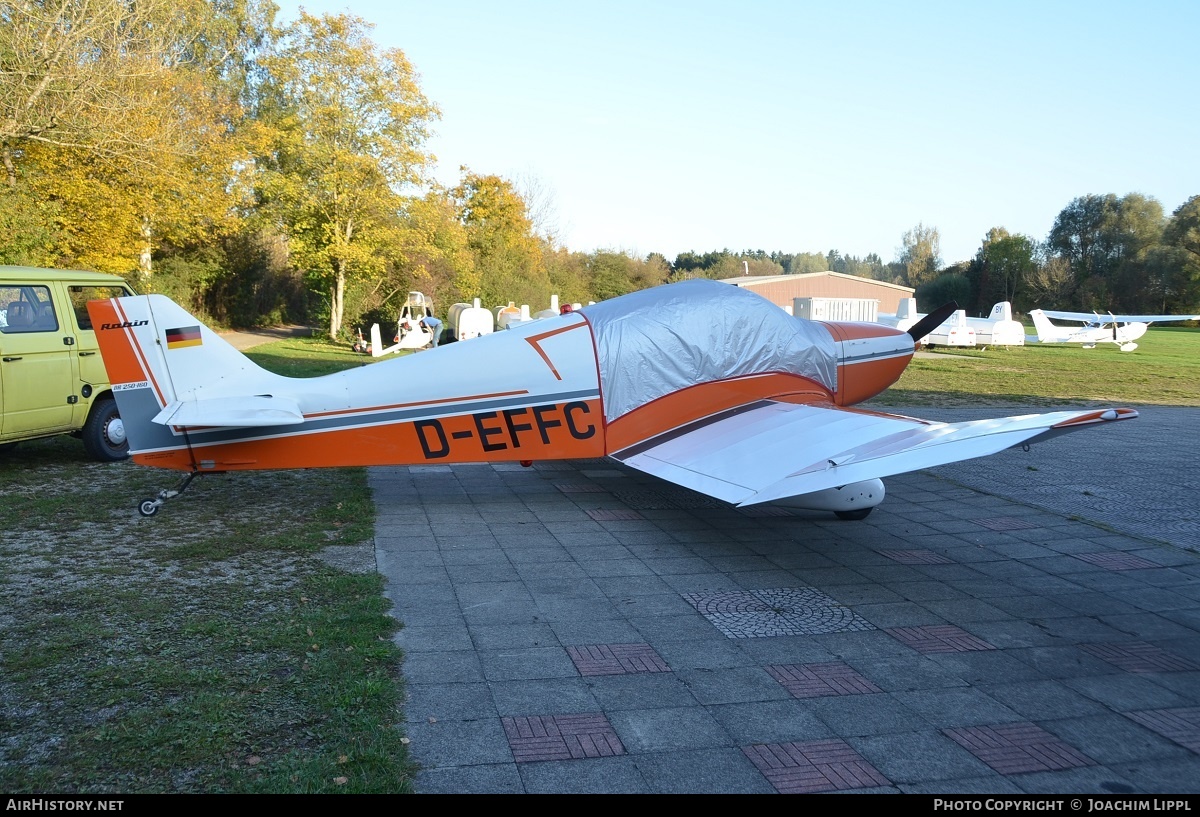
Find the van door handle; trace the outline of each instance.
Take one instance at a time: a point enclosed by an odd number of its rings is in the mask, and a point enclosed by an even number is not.
[[[90,356],[96,354],[96,352],[92,351],[82,351],[77,354],[81,357],[86,356]]]
[[[19,361],[23,358],[18,356],[16,357],[9,357],[7,356],[3,358],[4,363],[5,362]]]

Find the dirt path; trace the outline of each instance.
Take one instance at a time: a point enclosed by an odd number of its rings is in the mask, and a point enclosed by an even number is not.
[[[310,327],[292,325],[288,326],[238,331],[220,332],[220,336],[236,348],[240,350],[245,350],[255,346],[291,337],[304,337],[311,336],[314,330]]]

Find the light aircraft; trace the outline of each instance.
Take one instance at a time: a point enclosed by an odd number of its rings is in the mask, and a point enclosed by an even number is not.
[[[995,304],[987,318],[966,318],[966,324],[975,330],[977,346],[1023,346],[1026,340],[1024,327],[1020,322],[1013,319],[1011,302],[1003,301]]]
[[[923,341],[929,345],[962,346],[1003,346],[1024,345],[1026,340],[1023,326],[1012,318],[1011,302],[1004,301],[995,304],[987,318],[972,318],[966,316],[965,310],[957,310],[941,325],[930,331]],[[896,313],[880,313],[877,318],[879,322],[905,331],[926,315],[917,311],[916,298],[901,299]]]
[[[916,339],[918,343],[937,346],[967,346],[972,347],[976,345],[976,331],[969,323],[964,310],[954,310],[945,315],[945,319],[941,324],[931,327],[923,336]],[[928,314],[917,311],[916,298],[910,297],[901,300],[896,313],[881,313],[876,317],[879,323],[907,332],[920,321],[924,320]]]
[[[1055,311],[1036,309],[1030,312],[1036,331],[1036,336],[1028,336],[1029,342],[1050,343],[1080,343],[1086,349],[1094,348],[1099,343],[1115,343],[1124,353],[1137,349],[1136,340],[1143,336],[1151,323],[1200,320],[1200,314],[1188,315],[1120,315]],[[1065,327],[1054,324],[1051,319],[1082,323],[1082,327]]]
[[[88,306],[136,463],[186,472],[180,484],[138,504],[147,517],[201,474],[259,469],[535,461],[605,457],[739,507],[771,502],[861,519],[884,499],[884,477],[994,453],[1056,435],[1138,416],[1131,408],[1063,411],[947,424],[852,408],[893,385],[914,355],[917,339],[946,320],[956,303],[935,311],[906,332],[875,323],[836,323],[797,319],[753,292],[712,280],[691,280],[631,293],[472,340],[313,378],[291,378],[264,371],[172,301],[159,294],[93,301]]]

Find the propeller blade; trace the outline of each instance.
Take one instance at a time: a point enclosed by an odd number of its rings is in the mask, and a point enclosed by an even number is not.
[[[923,318],[907,330],[914,342],[918,342],[944,322],[960,308],[955,300],[943,305]]]

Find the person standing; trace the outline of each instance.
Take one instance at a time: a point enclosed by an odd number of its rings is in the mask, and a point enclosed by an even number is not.
[[[424,317],[419,324],[432,334],[431,348],[437,348],[439,341],[442,322],[435,316],[431,314]]]

